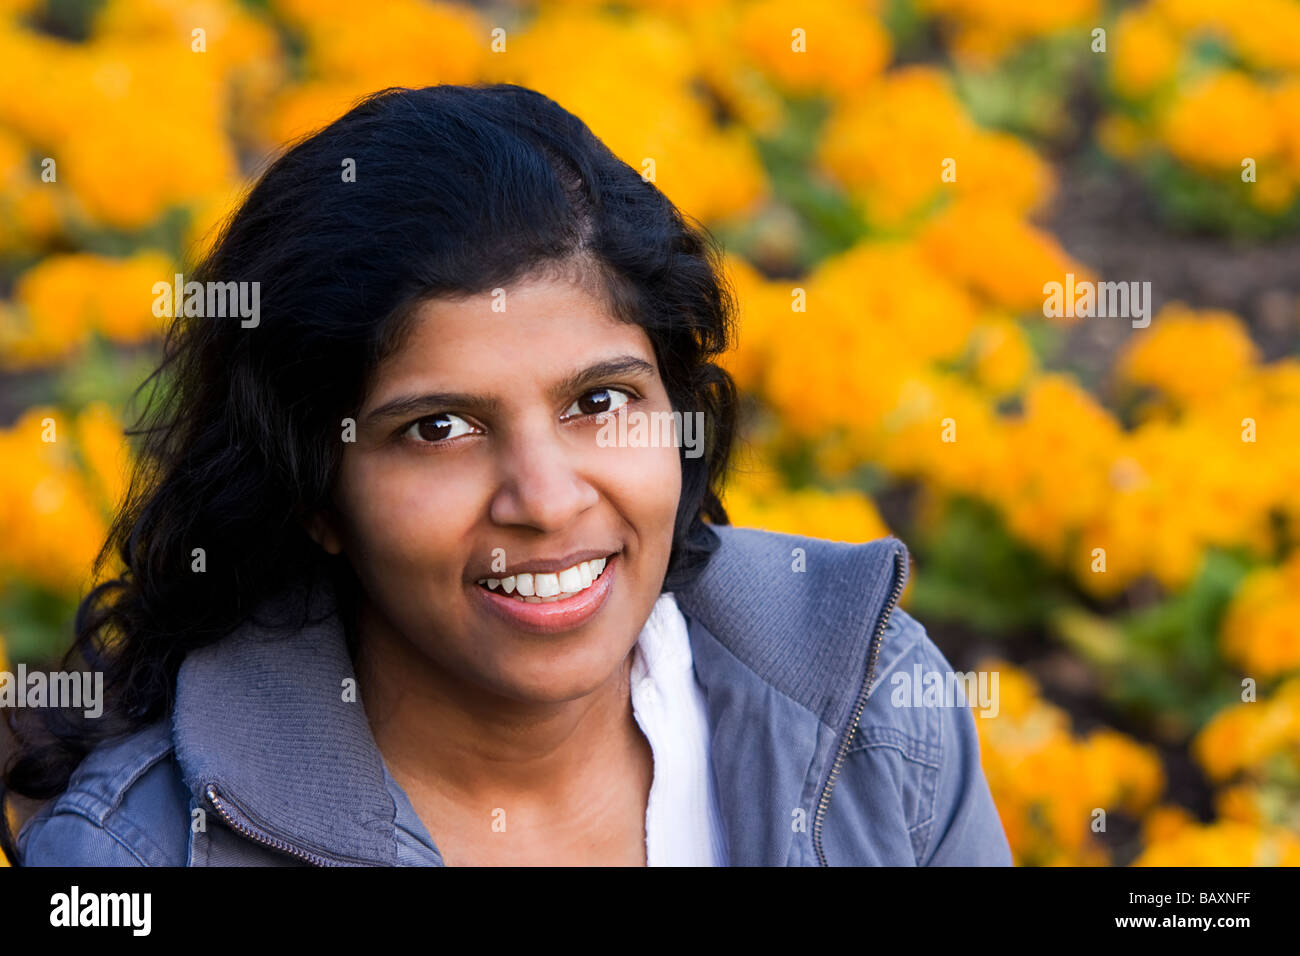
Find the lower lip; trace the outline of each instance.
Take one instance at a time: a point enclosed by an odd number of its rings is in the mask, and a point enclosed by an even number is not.
[[[602,607],[612,589],[620,552],[609,557],[600,576],[591,587],[565,598],[550,602],[533,603],[491,592],[477,584],[470,585],[490,611],[518,628],[539,634],[556,634],[576,628],[592,618]]]

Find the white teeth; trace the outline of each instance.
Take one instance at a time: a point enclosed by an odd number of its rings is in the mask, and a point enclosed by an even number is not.
[[[479,579],[477,583],[495,591],[499,589],[506,594],[513,594],[519,599],[532,603],[548,603],[580,592],[590,587],[600,576],[607,564],[606,557],[577,564],[557,573],[523,573],[499,579],[495,578]]]
[[[566,593],[576,593],[583,589],[582,575],[578,565],[559,572],[558,579],[558,585],[560,592]]]

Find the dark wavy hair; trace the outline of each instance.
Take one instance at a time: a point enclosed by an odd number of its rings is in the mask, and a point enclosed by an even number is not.
[[[478,294],[544,272],[580,277],[600,293],[615,317],[643,328],[651,340],[673,409],[705,412],[705,453],[681,458],[682,488],[664,590],[678,589],[700,572],[719,543],[709,525],[729,522],[718,497],[736,434],[737,392],[729,373],[711,361],[731,345],[737,305],[721,268],[721,251],[705,227],[688,221],[658,189],[611,152],[580,119],[540,93],[511,83],[387,89],[368,96],[335,122],[294,144],[266,169],[189,278],[203,282],[260,282],[260,323],[245,329],[238,318],[177,318],[171,322],[145,407],[130,435],[142,436],[130,487],[95,564],[96,581],[115,550],[126,570],[92,589],[80,603],[65,668],[104,671],[104,713],[95,720],[55,708],[10,713],[17,748],[0,782],[0,845],[16,861],[16,838],[2,809],[11,793],[42,801],[63,793],[76,766],[97,743],[141,728],[170,714],[179,665],[188,652],[233,632],[270,595],[324,577],[338,588],[339,608],[351,621],[359,585],[342,556],[329,556],[305,533],[303,521],[328,503],[342,451],[341,421],[357,413],[376,364],[402,344],[416,306],[430,298]],[[192,548],[205,549],[206,573],[191,573]],[[341,176],[346,159],[356,162],[354,182]]]

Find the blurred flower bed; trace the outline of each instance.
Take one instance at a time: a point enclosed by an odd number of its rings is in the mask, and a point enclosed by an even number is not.
[[[916,561],[902,604],[935,632],[970,636],[973,665],[1001,674],[999,715],[977,719],[986,773],[1020,865],[1300,864],[1300,358],[1263,359],[1242,316],[1172,300],[1118,349],[1106,382],[1082,382],[1061,346],[1072,322],[1128,322],[1127,318],[1044,319],[1044,283],[1105,278],[1071,256],[1039,220],[1057,185],[1053,156],[1086,148],[1141,177],[1173,230],[1192,225],[1230,236],[1292,235],[1300,222],[1300,3],[1263,0],[1244,18],[1225,0],[1158,0],[1113,8],[1096,0],[1044,4],[1023,0],[642,0],[613,7],[590,0],[483,8],[410,0],[356,6],[339,0],[0,2],[0,344],[0,661],[52,661],[68,643],[72,612],[125,481],[127,401],[158,355],[150,286],[194,261],[257,167],[283,143],[336,117],[358,96],[386,86],[505,81],[536,87],[579,115],[634,169],[653,159],[657,186],[723,240],[743,311],[739,346],[725,360],[745,392],[746,447],[724,498],[734,523],[857,542],[898,533]],[[1086,730],[1012,657],[1025,641],[1069,655],[1106,720]],[[1213,790],[1213,816],[1193,814],[1165,771],[1173,752]],[[1098,811],[1128,823],[1125,838],[1097,828]],[[1070,108],[1080,88],[1096,99],[1092,118]],[[1254,182],[1242,181],[1243,159],[1255,160]]]

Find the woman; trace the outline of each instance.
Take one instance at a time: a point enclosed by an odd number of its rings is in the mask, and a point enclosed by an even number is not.
[[[1010,854],[980,766],[969,708],[898,708],[870,689],[894,669],[950,670],[920,626],[895,605],[906,581],[907,552],[894,538],[859,546],[729,527],[717,496],[735,437],[735,385],[711,360],[729,346],[734,310],[712,241],[557,103],[519,86],[495,85],[382,91],[290,150],[265,171],[192,281],[257,284],[259,320],[185,314],[172,325],[162,368],[172,387],[152,392],[140,469],[110,539],[128,570],[82,602],[74,653],[104,672],[109,704],[98,722],[64,716],[21,730],[22,750],[5,777],[6,790],[48,801],[5,848],[28,865],[1009,864]],[[681,441],[694,420],[704,422],[703,446]]]

